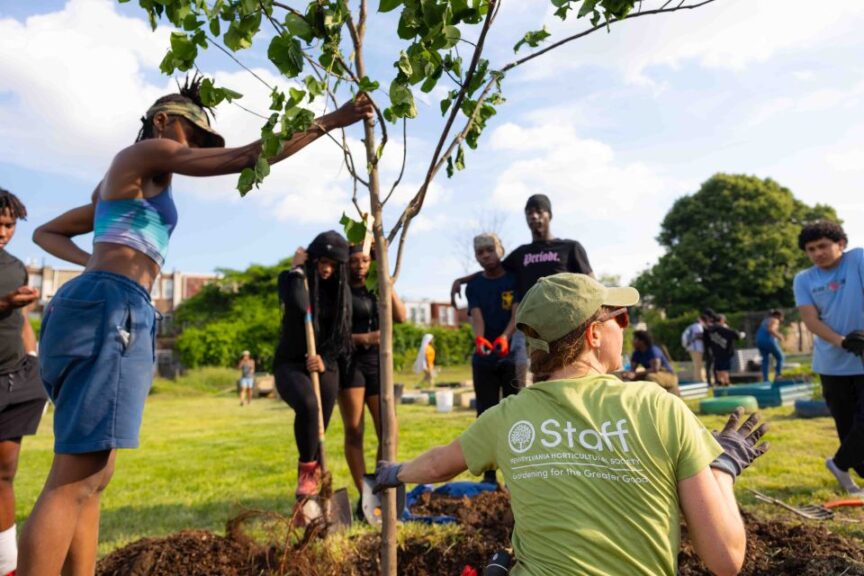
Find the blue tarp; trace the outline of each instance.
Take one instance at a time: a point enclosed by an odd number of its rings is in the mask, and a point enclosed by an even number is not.
[[[422,495],[429,492],[438,495],[459,498],[465,497],[472,498],[483,492],[494,491],[498,488],[496,484],[479,482],[460,481],[447,483],[435,488],[430,484],[419,484],[406,495],[406,506],[401,516],[401,521],[415,521],[430,524],[447,524],[454,523],[458,520],[452,516],[442,515],[414,515],[409,510],[417,503]]]

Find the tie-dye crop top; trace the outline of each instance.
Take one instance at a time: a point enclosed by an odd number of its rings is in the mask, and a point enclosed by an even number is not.
[[[162,192],[152,198],[138,199],[104,200],[98,199],[95,210],[94,227],[94,243],[112,243],[127,246],[144,253],[162,267],[166,256],[170,237],[178,222],[178,215],[171,191],[171,187],[167,186]]]

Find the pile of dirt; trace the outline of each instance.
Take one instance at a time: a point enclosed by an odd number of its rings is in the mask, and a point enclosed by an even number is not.
[[[745,512],[744,517],[747,534],[747,547],[744,567],[740,575],[745,576],[772,575],[807,576],[827,576],[831,575],[864,576],[864,548],[853,541],[837,536],[818,524],[789,524],[778,522],[764,522]],[[679,555],[680,576],[710,576],[711,572],[707,570],[698,558],[687,536],[686,527],[682,525],[682,549]]]
[[[113,552],[98,563],[97,574],[101,576],[243,576],[260,573],[261,551],[249,543],[238,539],[223,537],[204,530],[185,530],[163,538],[145,538]]]
[[[230,522],[226,538],[200,530],[182,531],[162,539],[144,539],[116,551],[99,562],[98,576],[253,576],[270,575],[291,576],[366,576],[378,574],[380,539],[377,534],[365,533],[346,540],[339,547],[327,546],[319,539],[303,539],[287,547],[260,546],[244,536],[239,521]],[[400,545],[398,552],[399,572],[407,576],[460,576],[467,564],[479,572],[494,552],[510,546],[513,518],[507,493],[489,492],[472,499],[425,495],[411,512],[426,515],[449,515],[457,518],[462,531],[450,537],[434,536],[412,538]],[[802,576],[864,576],[864,550],[858,543],[833,534],[818,524],[791,524],[764,521],[745,513],[748,542],[743,575]],[[710,574],[701,563],[687,537],[686,527],[682,526],[682,549],[679,556],[680,576],[700,576]]]

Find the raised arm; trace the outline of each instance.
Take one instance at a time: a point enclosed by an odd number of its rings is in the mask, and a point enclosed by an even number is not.
[[[456,302],[457,298],[461,298],[461,286],[480,276],[483,273],[479,271],[463,277],[455,279],[453,283],[451,289],[451,303],[454,307],[458,307]]]
[[[202,177],[238,173],[245,168],[254,166],[261,151],[261,140],[243,146],[231,148],[191,148],[170,139],[150,139],[135,144],[121,151],[114,160],[111,170],[128,175],[133,182],[136,175],[172,173]],[[271,165],[294,154],[330,131],[350,125],[360,120],[373,117],[374,109],[370,101],[363,93],[333,112],[316,119],[308,130],[294,134],[292,138],[283,144],[282,151],[267,160]]]
[[[90,257],[89,253],[77,246],[71,239],[76,236],[86,234],[93,231],[95,208],[95,201],[72,209],[35,229],[33,236],[33,241],[48,253],[69,262],[86,266]]]

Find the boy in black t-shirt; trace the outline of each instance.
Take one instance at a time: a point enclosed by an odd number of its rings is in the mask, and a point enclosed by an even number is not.
[[[483,269],[482,273],[468,282],[466,290],[470,318],[475,337],[475,351],[472,360],[473,383],[476,396],[476,408],[478,417],[486,410],[498,404],[500,398],[515,394],[519,390],[514,361],[514,351],[510,349],[510,340],[515,329],[512,312],[516,287],[516,277],[502,266],[501,258],[505,252],[500,240],[495,234],[481,234],[474,238],[475,256]],[[491,470],[484,475],[484,482],[496,483],[495,471]]]
[[[3,473],[0,477],[0,576],[14,571],[17,563],[17,551],[15,521],[15,504],[13,482],[17,469],[22,437],[35,434],[43,411],[46,395],[39,377],[39,369],[36,357],[36,341],[34,331],[22,310],[38,299],[39,291],[27,286],[28,278],[24,264],[5,250],[14,235],[18,219],[26,219],[26,208],[16,196],[0,187],[0,469]]]
[[[520,300],[524,295],[540,278],[563,272],[581,273],[593,276],[593,272],[585,249],[578,241],[556,238],[552,235],[550,227],[552,216],[551,202],[547,196],[542,194],[536,194],[529,197],[524,210],[527,224],[532,236],[532,242],[518,247],[502,261],[504,268],[515,275],[517,286],[513,316]],[[510,345],[515,349],[515,362],[520,385],[524,386],[527,381],[528,359],[524,338],[517,329]],[[461,295],[461,286],[480,275],[480,272],[455,280],[451,290],[451,301],[456,307],[456,298]]]

